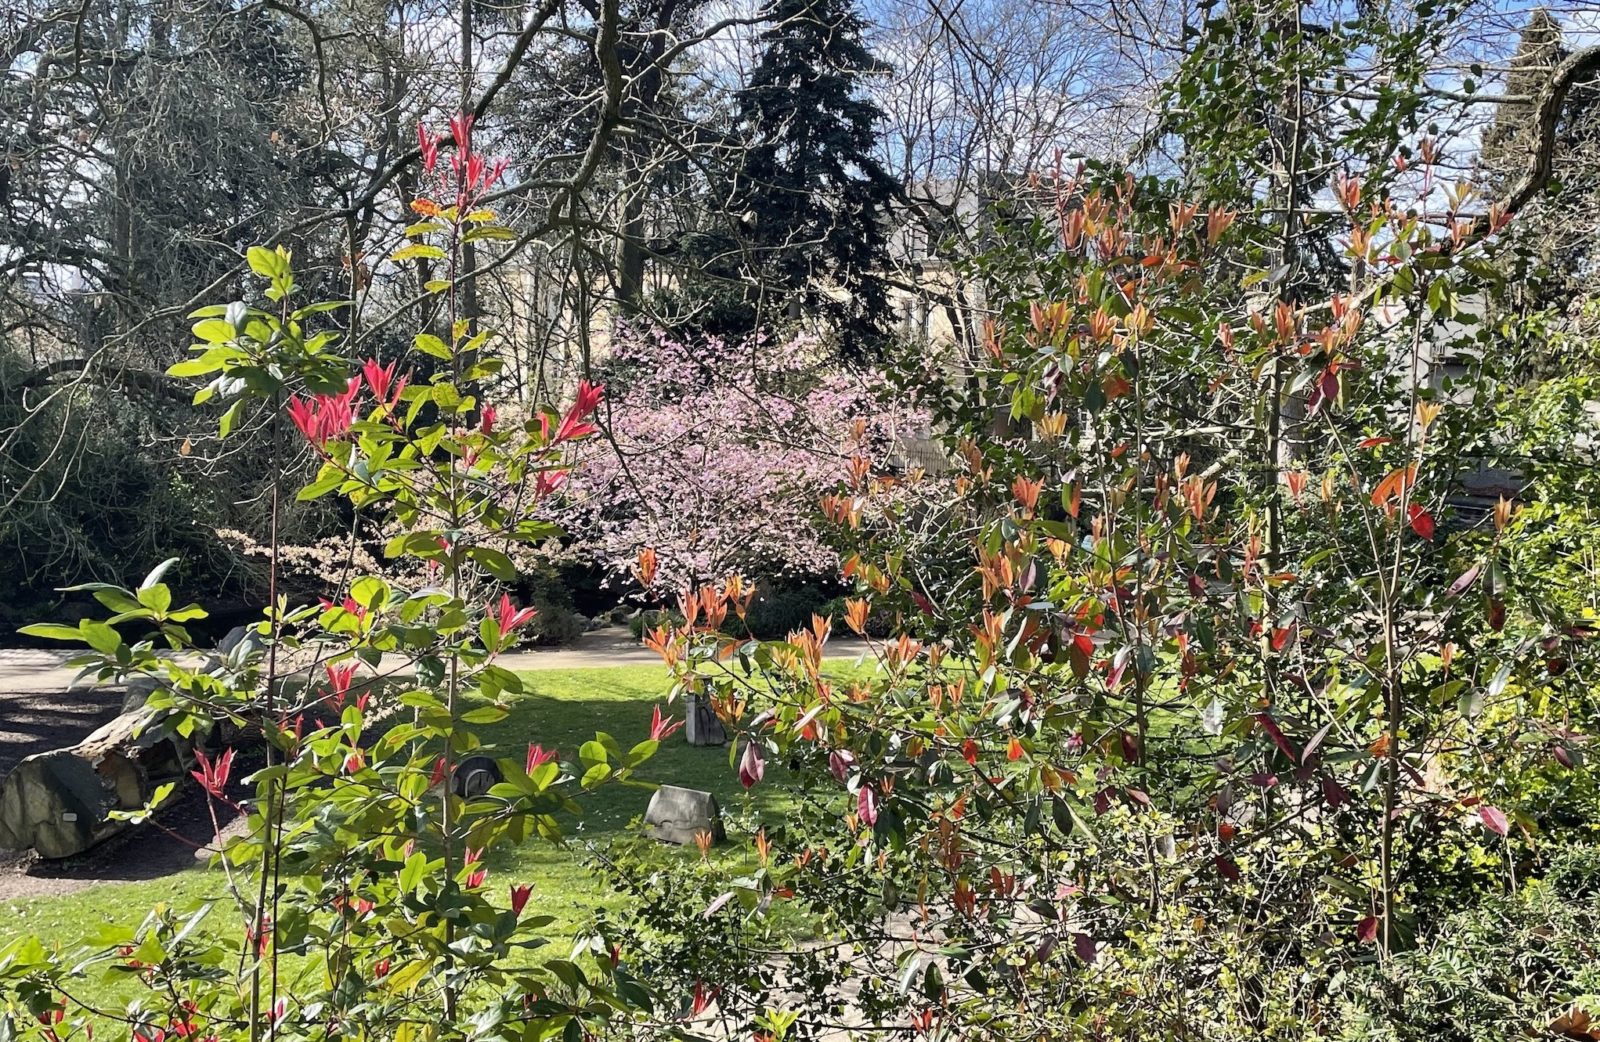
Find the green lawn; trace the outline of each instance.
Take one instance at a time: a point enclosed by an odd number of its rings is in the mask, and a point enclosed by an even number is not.
[[[530,740],[559,750],[565,760],[598,729],[615,735],[625,748],[647,736],[652,707],[667,687],[664,671],[655,665],[618,668],[529,672],[524,675],[528,692],[514,703],[509,718],[480,732],[492,755],[522,756]],[[528,912],[556,916],[553,936],[568,934],[599,908],[617,902],[595,871],[584,863],[586,844],[602,845],[625,834],[632,822],[644,813],[651,793],[647,788],[614,784],[580,797],[586,812],[569,827],[569,843],[559,847],[535,840],[490,860],[490,882],[496,892],[516,882],[535,886]],[[152,906],[164,902],[179,908],[223,896],[220,870],[198,867],[156,881],[99,885],[62,897],[15,900],[0,904],[0,946],[19,934],[36,933],[52,947],[68,952],[104,924],[137,925]],[[641,771],[641,779],[709,790],[716,793],[729,820],[748,809],[747,799],[729,765],[727,748],[691,748],[678,732]],[[750,847],[730,823],[730,841],[723,857],[747,858]],[[659,847],[662,857],[698,857],[698,851]]]

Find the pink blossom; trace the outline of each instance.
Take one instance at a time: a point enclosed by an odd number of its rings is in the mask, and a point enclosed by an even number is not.
[[[641,546],[658,549],[659,585],[675,587],[718,580],[733,571],[753,569],[803,575],[834,572],[839,561],[818,521],[817,500],[849,477],[851,455],[859,450],[877,462],[901,454],[908,437],[927,428],[927,419],[903,399],[881,400],[887,381],[880,373],[850,370],[806,337],[777,343],[703,337],[683,340],[663,332],[624,331],[615,344],[611,363],[628,378],[613,380],[620,390],[608,390],[608,437],[582,442],[573,453],[571,476],[557,494],[541,496],[540,513],[575,535],[574,554],[604,565],[619,580],[631,575]],[[588,426],[585,410],[599,405],[600,389],[590,386],[568,414],[574,425]]]

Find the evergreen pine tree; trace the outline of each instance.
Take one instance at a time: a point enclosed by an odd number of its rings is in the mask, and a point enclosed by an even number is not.
[[[1533,10],[1521,33],[1518,47],[1506,76],[1505,93],[1511,97],[1528,98],[1537,97],[1555,67],[1565,56],[1560,27],[1545,7]],[[1497,109],[1493,122],[1484,132],[1481,153],[1482,162],[1497,181],[1516,176],[1527,163],[1529,124],[1533,111],[1532,102],[1514,101],[1502,103]]]
[[[1600,92],[1593,83],[1579,83],[1568,93],[1557,124],[1553,145],[1551,190],[1542,195],[1537,205],[1520,214],[1511,233],[1524,247],[1526,265],[1518,274],[1516,295],[1529,306],[1568,307],[1575,298],[1588,299],[1596,295],[1597,224],[1595,216],[1600,198]],[[1485,129],[1479,159],[1482,179],[1491,197],[1501,196],[1526,173],[1533,159],[1535,103],[1558,66],[1570,55],[1560,24],[1544,7],[1532,11],[1506,73],[1504,94],[1511,99],[1498,104],[1492,123]]]
[[[889,309],[884,281],[891,206],[898,188],[873,157],[882,111],[860,94],[861,79],[884,69],[863,43],[863,23],[850,0],[775,0],[770,24],[760,37],[761,57],[748,85],[738,93],[739,131],[749,147],[734,193],[735,213],[743,212],[750,231],[752,274],[758,287],[790,309],[822,317],[835,326],[845,354],[867,354],[884,333]]]

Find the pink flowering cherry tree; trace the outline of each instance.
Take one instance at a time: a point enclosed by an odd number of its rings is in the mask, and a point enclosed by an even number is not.
[[[577,536],[571,551],[622,578],[632,570],[641,548],[653,548],[658,556],[658,582],[673,590],[735,572],[806,576],[833,572],[839,561],[819,528],[818,497],[847,479],[853,458],[867,457],[886,467],[923,426],[919,413],[904,402],[880,400],[886,381],[875,372],[844,367],[813,338],[727,340],[719,337],[683,338],[661,329],[625,330],[608,362],[614,390],[606,413],[605,437],[588,440],[577,450],[577,466],[557,497],[546,500],[547,514]]]

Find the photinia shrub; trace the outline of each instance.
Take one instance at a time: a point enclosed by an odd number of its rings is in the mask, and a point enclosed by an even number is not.
[[[684,912],[747,921],[747,962],[675,960],[672,973],[719,998],[719,1017],[759,1034],[778,1000],[805,1034],[857,1023],[929,1038],[1299,1038],[1336,1028],[1341,983],[1408,950],[1471,892],[1514,885],[1554,818],[1516,784],[1529,757],[1570,776],[1595,705],[1564,663],[1593,659],[1586,628],[1537,608],[1513,613],[1509,501],[1471,528],[1453,515],[1454,484],[1495,410],[1497,329],[1473,319],[1463,297],[1493,294],[1503,212],[1467,217],[1472,191],[1455,185],[1440,204],[1427,141],[1415,197],[1400,205],[1381,182],[1342,176],[1335,187],[1358,284],[1319,300],[1263,295],[1267,271],[1237,273],[1251,234],[1234,212],[1181,199],[1145,201],[1132,180],[1101,187],[1057,177],[1055,219],[1013,229],[985,265],[1009,285],[973,366],[953,379],[939,407],[952,472],[911,484],[858,456],[847,484],[821,499],[843,545],[841,577],[855,586],[840,625],[861,635],[886,610],[905,620],[854,668],[824,664],[834,625],[822,616],[778,642],[747,641],[717,632],[738,601],[731,582],[704,583],[647,637],[673,672],[674,692],[710,703],[739,738],[736,768],[745,787],[792,783],[795,809],[762,833],[761,874],[703,884],[704,905]],[[791,903],[837,945],[825,959],[801,952],[779,970],[755,936],[764,908]],[[1445,359],[1467,373],[1438,377]]]
[[[137,927],[111,928],[73,948],[25,937],[0,949],[0,1036],[33,1033],[55,1042],[111,1036],[154,1042],[169,1038],[591,1038],[610,1018],[651,1001],[619,951],[597,935],[552,958],[536,957],[551,919],[525,881],[499,878],[489,866],[497,848],[530,840],[556,841],[584,791],[630,778],[671,731],[670,721],[640,722],[631,740],[600,733],[577,749],[493,750],[501,779],[482,793],[459,794],[456,765],[485,751],[476,729],[502,720],[522,681],[500,661],[528,632],[536,612],[508,596],[513,548],[558,533],[538,510],[595,431],[603,388],[583,382],[567,409],[519,409],[520,422],[503,422],[491,395],[501,362],[457,306],[461,246],[513,237],[482,203],[506,167],[474,151],[471,115],[452,120],[449,142],[419,128],[424,170],[439,192],[410,204],[418,216],[394,260],[432,263],[441,325],[415,334],[415,349],[438,360],[433,377],[418,380],[399,365],[345,358],[331,320],[352,302],[303,303],[288,251],[252,247],[248,266],[265,284],[263,303],[207,307],[194,314],[197,357],[173,367],[173,376],[206,379],[195,400],[225,403],[220,434],[226,438],[250,410],[266,410],[280,467],[293,440],[304,440],[320,460],[313,481],[296,491],[273,482],[274,524],[282,497],[342,496],[356,512],[388,525],[387,558],[411,562],[421,581],[411,587],[360,574],[316,604],[292,604],[277,596],[244,640],[214,663],[194,655],[187,624],[206,615],[199,605],[177,606],[159,568],[136,587],[86,586],[111,615],[72,626],[36,625],[28,633],[88,644],[76,663],[101,680],[153,680],[143,724],[193,742],[193,773],[218,822],[238,815],[219,856],[224,892],[196,911],[158,907]],[[104,973],[142,985],[126,1009],[95,1009],[76,999],[83,978]],[[168,784],[134,818],[150,815],[172,794]]]

